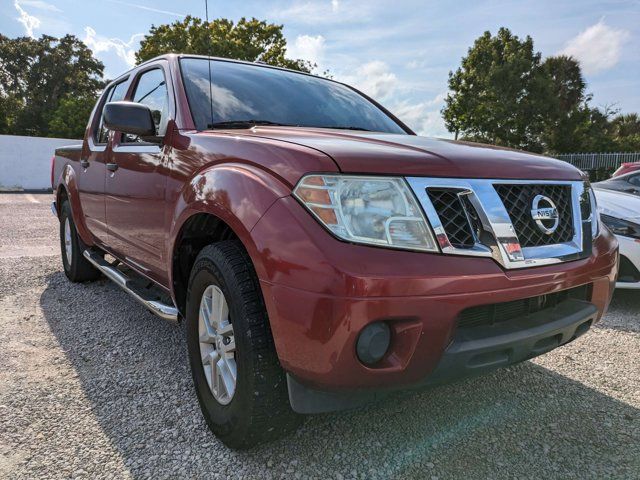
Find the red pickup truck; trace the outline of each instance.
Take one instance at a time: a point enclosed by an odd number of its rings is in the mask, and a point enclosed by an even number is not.
[[[379,104],[349,86],[330,80],[261,64],[186,55],[166,55],[147,62],[120,76],[105,89],[91,116],[82,146],[57,149],[52,165],[53,211],[60,221],[62,261],[67,278],[75,282],[93,280],[103,273],[159,317],[184,322],[195,390],[208,425],[226,444],[240,449],[295,429],[303,414],[351,408],[398,389],[439,383],[527,360],[576,339],[600,319],[609,304],[617,274],[618,248],[614,236],[599,223],[591,187],[582,172],[561,161],[508,149],[420,137]]]

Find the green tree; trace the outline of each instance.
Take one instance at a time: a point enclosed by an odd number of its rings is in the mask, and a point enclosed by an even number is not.
[[[616,112],[608,108],[591,107],[592,95],[585,93],[586,85],[579,63],[569,56],[554,56],[541,61],[541,54],[533,50],[533,42],[529,36],[522,40],[503,27],[495,37],[488,31],[478,38],[462,60],[461,67],[449,76],[449,94],[442,112],[447,128],[466,139],[540,152],[559,153],[640,149],[640,119],[637,114],[614,117]]]
[[[59,39],[45,35],[38,39],[23,37],[13,39],[0,35],[0,111],[10,112],[0,127],[5,134],[48,136],[50,125],[62,99],[94,97],[104,85],[102,78],[104,68],[102,63],[96,59],[84,43],[72,35],[67,35]],[[87,120],[86,116],[82,121],[83,127]]]
[[[543,64],[543,68],[551,83],[550,95],[548,101],[550,107],[543,137],[544,146],[546,151],[554,153],[564,153],[594,151],[608,151],[616,149],[614,140],[611,134],[612,130],[610,120],[616,112],[607,107],[602,109],[591,106],[592,95],[585,93],[586,85],[579,64],[575,59],[565,56],[548,57]]]
[[[199,18],[187,16],[184,20],[158,26],[152,26],[149,33],[141,42],[141,46],[136,55],[136,61],[140,63],[162,54],[171,53],[181,53],[207,55],[251,61],[262,61],[268,64],[308,72],[316,66],[305,60],[294,60],[286,58],[286,40],[282,32],[283,26],[253,19],[241,18],[237,23],[223,18],[213,20],[208,23]]]
[[[3,94],[0,90],[0,134],[13,134],[13,125],[15,121],[16,112],[20,106],[14,97]]]
[[[619,115],[614,118],[611,123],[612,127],[612,132],[617,138],[632,136],[640,134],[640,116],[636,113],[628,113],[630,114]]]
[[[610,119],[613,113],[609,108],[594,108],[589,105],[590,97],[589,95],[584,103],[578,108],[574,114],[577,118],[575,131],[568,133],[575,139],[573,148],[557,152],[560,153],[583,152],[597,152],[614,151],[616,148],[614,140],[610,133]]]
[[[547,76],[550,83],[550,88],[547,100],[548,104],[548,116],[546,120],[542,137],[545,150],[558,153],[582,151],[584,140],[578,131],[586,128],[591,120],[597,121],[590,111],[588,104],[590,97],[585,97],[586,84],[579,65],[577,61],[570,57],[564,56],[548,57],[542,65],[543,72]]]
[[[442,112],[447,128],[458,136],[479,141],[536,151],[543,150],[542,135],[550,107],[547,101],[551,86],[541,64],[541,54],[534,51],[533,41],[529,36],[522,40],[505,28],[501,28],[495,37],[488,31],[476,40],[462,61],[461,67],[449,74],[449,92]]]
[[[610,124],[610,128],[617,150],[622,151],[640,151],[640,116],[636,113],[628,113],[630,114],[619,115],[613,118]]]
[[[85,130],[92,110],[98,98],[93,95],[77,96],[67,96],[60,101],[58,107],[53,114],[48,126],[49,128],[49,135],[54,137],[80,139],[84,137]]]
[[[561,112],[568,112],[577,107],[584,101],[586,83],[583,77],[579,63],[574,58],[567,56],[561,55],[559,56],[549,57],[543,62],[542,67],[545,73],[549,78],[552,84],[550,93],[556,102],[555,107]]]

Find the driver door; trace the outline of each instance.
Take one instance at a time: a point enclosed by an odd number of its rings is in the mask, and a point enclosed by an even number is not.
[[[167,182],[169,141],[167,127],[174,103],[167,85],[168,73],[163,62],[158,62],[137,73],[133,81],[133,88],[129,96],[130,100],[147,105],[151,109],[158,135],[164,137],[159,143],[147,142],[136,136],[113,132],[111,148],[107,165],[106,187],[106,217],[110,245],[114,254],[150,278],[164,285],[166,280],[164,257],[165,245],[165,191]]]

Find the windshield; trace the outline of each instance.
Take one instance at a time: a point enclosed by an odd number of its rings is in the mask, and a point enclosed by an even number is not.
[[[209,67],[207,59],[185,58],[180,61],[188,100],[197,129],[202,130],[209,128],[248,128],[253,125],[278,125],[365,130],[401,134],[406,133],[397,123],[375,105],[351,89],[338,83],[298,73],[263,67],[223,61],[211,61],[211,89],[209,83]],[[210,91],[212,95],[212,109],[209,101]]]

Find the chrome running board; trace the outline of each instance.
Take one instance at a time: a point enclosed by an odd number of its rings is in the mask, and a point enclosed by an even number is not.
[[[162,319],[173,322],[178,322],[178,309],[173,305],[169,305],[153,299],[145,298],[143,293],[138,291],[134,287],[132,279],[127,276],[115,266],[110,264],[97,254],[88,249],[83,252],[84,257],[107,277],[132,296],[138,302],[150,311]]]

